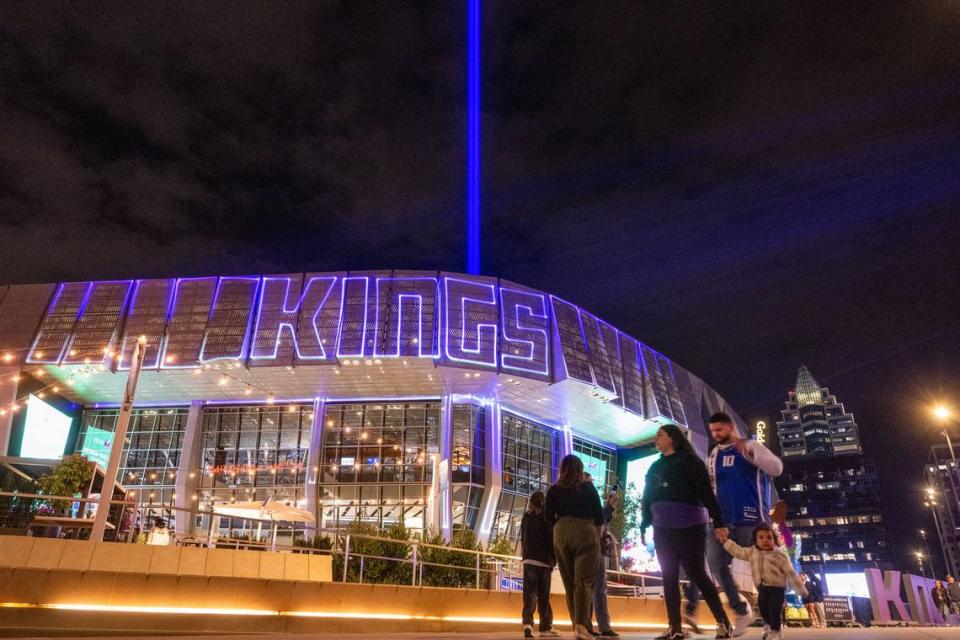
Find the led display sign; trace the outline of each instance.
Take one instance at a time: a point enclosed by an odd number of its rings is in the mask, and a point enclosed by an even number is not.
[[[147,335],[145,368],[188,368],[223,359],[239,361],[249,367],[335,365],[354,358],[425,358],[439,365],[497,371],[548,382],[572,380],[593,386],[604,400],[635,414],[687,424],[670,360],[573,304],[541,292],[491,278],[431,272],[352,272],[67,283],[59,284],[35,335],[26,361],[30,363],[62,364],[103,363],[114,369],[127,369],[137,337]]]
[[[72,418],[68,415],[64,414],[31,393],[28,398],[26,415],[24,419],[24,429],[20,455],[29,458],[56,459],[61,458],[64,452],[72,423]]]

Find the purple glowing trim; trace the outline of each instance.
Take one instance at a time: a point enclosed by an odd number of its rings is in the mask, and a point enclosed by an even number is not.
[[[68,365],[84,364],[83,359],[71,360],[69,352],[76,337],[77,329],[85,314],[91,297],[96,290],[106,285],[125,284],[126,288],[123,301],[119,309],[113,331],[114,331],[106,346],[107,351],[112,351],[114,346],[114,337],[117,329],[117,325],[127,312],[132,290],[133,280],[115,280],[111,281],[93,281],[78,311],[74,326],[64,348],[60,363]],[[110,357],[105,354],[100,357],[100,364],[106,364],[108,367],[114,363]],[[122,336],[120,346],[122,350]]]
[[[255,360],[269,360],[277,358],[278,353],[284,327],[289,329],[295,352],[297,361],[320,360],[327,360],[327,355],[317,325],[317,318],[323,310],[337,280],[337,276],[317,276],[309,279],[303,287],[301,295],[293,308],[287,307],[292,279],[288,277],[279,278],[273,277],[264,277],[260,290],[259,300],[256,305],[256,320],[254,330],[251,338],[250,359]],[[262,355],[258,353],[257,337],[259,333],[260,321],[263,311],[262,307],[269,283],[274,282],[285,281],[285,290],[281,312],[285,316],[296,315],[297,325],[304,301],[314,283],[323,280],[328,281],[327,289],[317,306],[316,310],[311,318],[311,327],[316,337],[316,343],[321,352],[319,356],[301,354],[298,336],[298,328],[289,322],[282,321],[278,322],[272,355]]]
[[[219,278],[211,304],[207,327],[205,331],[199,354],[199,362],[203,364],[219,360],[246,360],[251,340],[250,335],[253,318],[253,310],[256,306],[261,280],[261,276],[232,276]],[[240,344],[240,355],[224,355],[208,358],[204,357],[209,331],[209,324],[217,310],[217,304],[220,298],[220,290],[226,281],[235,282],[254,282],[253,294],[248,309],[246,330]]]
[[[622,397],[624,392],[623,387],[623,364],[619,338],[620,332],[612,325],[596,317],[598,328],[599,339],[607,355],[608,368],[610,369],[611,379],[611,383],[614,388],[613,391],[616,397]],[[615,354],[611,354],[611,348],[605,339],[604,327],[608,327],[613,333],[615,344],[614,343]],[[615,365],[619,367],[620,373],[621,388],[617,389],[617,382],[614,369]]]
[[[384,404],[398,402],[409,402],[432,401],[440,402],[442,399],[442,395],[426,395],[422,396],[398,396],[394,397],[384,396],[353,396],[342,398],[325,398],[326,404],[337,403],[352,403],[371,402]]]
[[[473,302],[484,305],[493,305],[495,315],[497,311],[497,298],[494,284],[472,282],[448,277],[444,277],[444,296],[446,312],[444,314],[444,348],[447,359],[458,362],[493,368],[497,367],[498,324],[478,323],[476,327],[477,349],[466,349],[466,313],[467,307],[466,302]],[[474,354],[480,355],[482,351],[483,338],[482,334],[484,328],[492,329],[493,335],[492,361],[484,361],[472,358],[467,358],[451,355],[450,350],[450,315],[449,311],[451,303],[449,285],[451,281],[474,287],[480,287],[487,288],[490,293],[490,300],[469,297],[460,293],[456,299],[460,302],[461,312],[460,324],[461,334],[459,353]]]
[[[198,282],[219,279],[215,277],[194,277],[190,278],[178,278],[175,283],[170,305],[168,311],[168,315],[163,343],[162,354],[160,360],[160,370],[189,369],[197,368],[200,363],[196,361],[186,364],[180,364],[170,365],[166,363],[167,355],[169,344],[171,323],[175,315],[181,284],[192,282]],[[214,300],[211,298],[210,307],[210,313],[212,313]],[[175,357],[179,354],[173,354]]]
[[[570,426],[565,424],[562,429],[563,441],[564,450],[570,454],[574,453],[573,434],[572,430]]]
[[[69,334],[65,340],[56,358],[52,360],[42,359],[37,359],[33,357],[36,345],[44,333],[42,331],[38,331],[25,362],[29,364],[57,364],[61,362],[73,339],[73,335],[77,322],[84,312],[93,288],[94,281],[86,282],[86,290],[83,298],[79,306]],[[45,315],[44,319],[54,314],[50,312],[55,310],[64,288],[70,284],[80,284],[78,283],[61,283]]]
[[[525,357],[520,355],[501,353],[501,367],[515,371],[535,373],[540,375],[549,376],[549,347],[550,343],[547,331],[539,327],[523,326],[520,320],[520,309],[526,309],[530,318],[541,318],[548,321],[545,295],[508,288],[500,286],[500,304],[504,319],[502,323],[503,341],[528,345],[530,355]],[[515,313],[515,325],[517,329],[539,333],[543,336],[544,364],[543,370],[526,366],[509,364],[507,360],[516,361],[533,362],[536,356],[536,344],[532,341],[519,338],[513,338],[508,335],[508,325],[505,320],[506,316],[507,304],[504,299],[504,292],[534,298],[539,298],[542,313],[535,313],[533,307],[517,303],[512,305]]]
[[[126,327],[120,339],[120,359],[117,365],[117,371],[129,370],[129,364],[126,360],[126,356],[129,350],[132,357],[132,346],[127,348],[127,333]],[[136,307],[136,303],[143,280],[141,279],[135,281],[127,311],[127,321],[130,315]],[[144,363],[141,368],[144,369],[150,369],[157,368],[159,364],[160,352],[160,348],[162,345],[158,343],[156,360],[151,364]],[[161,335],[160,339],[162,344],[164,335]],[[169,314],[169,298],[168,300],[168,316]],[[171,287],[171,298],[173,288]]]
[[[29,350],[27,357],[25,359],[25,363],[32,364],[54,364],[59,361],[59,357],[55,360],[51,361],[45,360],[37,360],[32,357],[35,350],[36,346],[43,334],[42,330],[38,330]],[[60,297],[67,283],[60,283],[55,292],[44,318],[51,316],[51,311],[56,309]],[[60,354],[62,357],[62,350]]]
[[[203,401],[204,406],[221,405],[237,406],[238,405],[261,406],[275,406],[279,409],[283,409],[280,405],[295,403],[302,404],[313,403],[315,399],[314,395],[309,397],[291,398],[284,398],[276,397],[272,402],[268,402],[266,398],[262,399],[253,398],[241,399],[229,399],[207,400]]]
[[[398,298],[396,320],[396,347],[395,352],[378,352],[380,341],[380,320],[379,316],[380,304],[380,281],[401,282],[432,282],[434,287],[434,308],[437,308],[440,296],[438,279],[434,277],[399,277],[395,278],[383,277],[377,277],[375,284],[376,307],[375,317],[374,357],[384,357],[393,358],[402,357],[439,358],[439,346],[435,337],[438,332],[434,331],[431,337],[432,347],[430,353],[423,354],[423,327],[424,323],[423,310],[423,295],[416,293],[391,292],[391,298],[387,300],[388,307],[392,302],[393,293],[397,294]],[[400,342],[402,333],[403,307],[404,298],[416,302],[418,325],[418,337],[417,342],[418,356],[400,356]]]
[[[341,304],[337,345],[337,357],[364,357],[366,343],[367,327],[367,321],[369,301],[369,277],[365,276],[347,276],[342,279],[342,285]],[[349,282],[354,280],[362,280],[364,284],[363,322],[362,326],[359,353],[343,353],[341,350],[344,331],[344,317],[346,313],[347,303],[346,291]]]
[[[513,407],[500,404],[501,409],[512,415],[534,423],[551,429],[557,432],[562,432],[565,426],[564,424],[559,423],[546,420],[540,417],[534,417],[519,410],[514,409]]]

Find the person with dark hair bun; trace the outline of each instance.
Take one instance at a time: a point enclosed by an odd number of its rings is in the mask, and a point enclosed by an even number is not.
[[[705,572],[706,524],[711,520],[717,531],[725,531],[723,517],[710,483],[706,468],[681,429],[674,424],[665,424],[657,432],[654,443],[662,455],[651,466],[646,476],[642,502],[641,541],[645,544],[646,529],[652,525],[654,530],[654,542],[662,573],[664,598],[667,608],[669,627],[657,640],[681,640],[686,637],[682,627],[679,573],[682,566],[687,576],[700,590],[717,622],[716,639],[732,638],[732,628],[715,586]]]
[[[547,492],[544,516],[548,522],[554,525],[554,547],[558,566],[564,586],[569,615],[574,626],[576,640],[594,640],[589,632],[593,584],[597,575],[600,556],[600,533],[604,520],[599,494],[592,483],[583,480],[583,462],[576,456],[571,454],[562,458],[558,481]]]

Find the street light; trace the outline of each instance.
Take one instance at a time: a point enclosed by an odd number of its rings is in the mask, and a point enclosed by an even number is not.
[[[947,406],[943,404],[939,404],[931,408],[931,412],[936,419],[942,426],[941,433],[946,439],[953,464],[956,468],[957,461],[947,429],[947,423],[952,420],[953,415],[952,410]]]
[[[923,561],[923,557],[924,557],[922,552],[916,551],[916,555],[921,573],[924,579],[926,579],[925,567]]]
[[[933,559],[930,550],[925,529],[919,529],[919,533],[923,544],[924,550],[926,557],[930,558],[931,572],[935,574],[935,570],[933,564]]]

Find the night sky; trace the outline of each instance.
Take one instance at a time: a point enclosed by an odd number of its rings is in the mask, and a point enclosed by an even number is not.
[[[960,399],[960,4],[953,2],[776,3],[486,2],[483,12],[483,271],[567,297],[666,354],[713,385],[749,420],[775,421],[801,362],[854,413],[882,475],[888,517],[902,557],[918,548],[917,528],[934,526],[919,502],[922,464],[937,436],[924,407],[935,398]],[[70,3],[4,2],[0,15],[0,282],[16,283],[109,278],[397,268],[465,270],[465,3]]]

